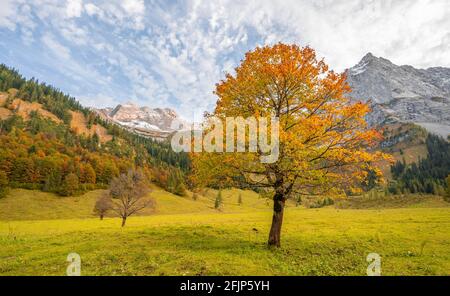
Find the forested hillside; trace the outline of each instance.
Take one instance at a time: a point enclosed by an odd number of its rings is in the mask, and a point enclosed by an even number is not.
[[[449,143],[441,137],[431,134],[429,134],[426,140],[426,146],[428,154],[426,158],[422,158],[415,162],[407,164],[404,159],[401,161],[397,161],[391,168],[392,175],[394,180],[389,184],[389,190],[394,194],[407,192],[412,193],[424,193],[445,195],[445,190],[448,185],[446,183],[446,179],[450,172],[450,143]]]
[[[0,147],[0,187],[31,188],[67,195],[71,195],[107,185],[112,178],[132,167],[141,167],[146,175],[167,189],[180,194],[184,193],[183,175],[190,170],[188,154],[172,152],[168,143],[160,143],[151,139],[140,137],[102,119],[89,109],[83,106],[74,98],[53,87],[34,79],[27,80],[16,71],[2,64],[0,68]]]

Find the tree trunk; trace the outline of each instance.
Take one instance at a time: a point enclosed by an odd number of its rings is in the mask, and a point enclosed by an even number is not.
[[[268,245],[270,246],[279,247],[281,246],[281,242],[280,240],[283,217],[285,202],[284,196],[280,194],[275,194],[274,199],[274,209],[271,229],[269,235]]]
[[[103,220],[104,215],[102,213],[100,216],[100,220]]]
[[[128,218],[124,217],[122,219],[122,225],[120,226],[124,227],[125,226],[126,220]]]

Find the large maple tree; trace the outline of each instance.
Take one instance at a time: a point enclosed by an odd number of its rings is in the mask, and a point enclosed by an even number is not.
[[[373,164],[390,159],[388,155],[372,150],[373,146],[381,139],[380,133],[367,127],[364,117],[370,110],[368,105],[361,102],[350,102],[347,95],[351,90],[346,81],[345,73],[337,73],[330,70],[324,61],[317,58],[313,48],[279,43],[273,46],[259,47],[247,53],[244,59],[236,69],[234,74],[227,74],[225,78],[216,85],[217,105],[212,115],[219,118],[232,117],[267,117],[276,116],[279,121],[279,157],[274,163],[261,163],[260,158],[262,152],[247,152],[193,153],[193,165],[194,179],[200,186],[230,180],[244,182],[254,187],[261,187],[273,197],[273,217],[268,242],[270,246],[280,246],[280,239],[285,203],[288,198],[296,195],[321,194],[338,194],[358,187],[367,175],[369,169],[381,176],[380,170]]]

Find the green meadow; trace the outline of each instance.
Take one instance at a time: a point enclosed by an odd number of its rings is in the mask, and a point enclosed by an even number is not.
[[[271,218],[271,203],[251,191],[227,190],[223,192],[223,206],[221,210],[214,209],[215,190],[208,190],[195,201],[190,197],[178,197],[154,187],[153,195],[157,203],[156,209],[147,209],[139,216],[130,216],[125,227],[120,228],[120,219],[110,216],[101,221],[92,214],[95,199],[102,191],[93,191],[82,196],[64,198],[36,191],[12,190],[8,197],[0,199],[0,275],[65,275],[68,264],[66,260],[68,253],[75,252],[81,256],[81,275],[365,275],[368,264],[366,260],[367,255],[374,252],[380,254],[382,275],[450,275],[450,206],[437,198],[390,208],[338,209],[333,206],[316,209],[309,209],[288,204],[283,225],[281,249],[269,249],[266,244]],[[238,194],[242,195],[242,205],[238,204]]]

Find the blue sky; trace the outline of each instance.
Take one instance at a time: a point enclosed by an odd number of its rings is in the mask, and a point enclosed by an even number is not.
[[[334,69],[341,71],[355,64],[368,52],[385,57],[398,64],[410,64],[417,67],[450,66],[450,3],[446,0],[403,1],[337,0],[304,1],[300,0],[268,1],[261,0],[245,1],[163,1],[125,0],[121,1],[65,0],[0,0],[0,62],[16,68],[27,77],[34,77],[51,84],[76,97],[85,105],[102,107],[130,101],[151,107],[171,107],[187,119],[196,119],[206,110],[212,110],[216,100],[212,93],[216,83],[235,67],[243,57],[245,52],[259,45],[283,42],[312,46]]]

